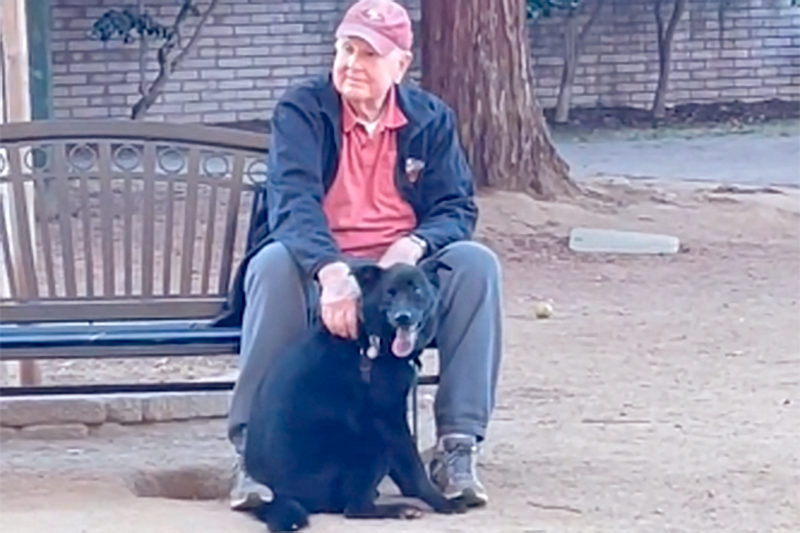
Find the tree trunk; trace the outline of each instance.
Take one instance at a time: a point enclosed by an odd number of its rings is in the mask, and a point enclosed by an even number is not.
[[[562,124],[567,122],[571,105],[571,99],[578,56],[577,50],[578,42],[578,22],[575,10],[570,10],[565,22],[564,35],[564,62],[562,70],[562,74],[556,106],[554,119],[556,123]]]
[[[676,0],[669,21],[665,29],[661,10],[662,0],[655,0],[655,15],[657,27],[657,36],[659,59],[659,76],[652,108],[652,114],[654,118],[661,119],[665,117],[666,111],[665,104],[671,66],[671,54],[672,44],[677,25],[685,10],[687,0]]]
[[[578,189],[568,174],[568,166],[555,150],[541,109],[534,97],[530,75],[524,0],[462,0],[456,1],[422,1],[422,84],[453,107],[459,119],[461,139],[464,145],[478,185],[507,190],[528,192],[538,198],[547,199],[574,194]]]
[[[554,119],[556,123],[562,124],[567,122],[571,105],[571,99],[573,91],[574,79],[581,50],[586,36],[597,19],[605,0],[595,0],[595,4],[589,18],[580,31],[576,9],[570,9],[565,21],[564,46],[564,61]]]

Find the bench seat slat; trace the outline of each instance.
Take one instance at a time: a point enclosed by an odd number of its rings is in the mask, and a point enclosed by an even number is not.
[[[88,348],[155,347],[205,345],[205,347],[238,345],[241,332],[240,328],[227,328],[209,327],[196,323],[150,324],[129,325],[129,324],[40,326],[36,325],[12,326],[0,326],[0,351],[3,351],[3,359],[11,358],[7,350],[29,350],[33,352],[30,356],[38,356],[34,351],[51,349]]]
[[[133,356],[153,357],[238,354],[241,328],[212,327],[205,321],[150,321],[131,323],[110,323],[39,325],[0,325],[0,360],[76,358],[80,359],[121,358]],[[419,375],[419,385],[433,385],[438,383],[438,375]]]
[[[189,392],[231,391],[235,384],[232,380],[224,380],[220,381],[201,381],[118,383],[54,384],[31,386],[16,386],[0,387],[0,397],[42,396],[86,394],[128,394],[166,392],[170,393]]]
[[[66,385],[56,384],[33,386],[22,386],[0,387],[0,397],[39,396],[82,394],[120,394],[166,392],[170,393],[187,392],[231,391],[236,383],[232,380],[205,380],[203,381],[193,381],[134,383],[70,384]],[[432,375],[419,376],[419,385],[434,385],[438,383],[438,376]]]

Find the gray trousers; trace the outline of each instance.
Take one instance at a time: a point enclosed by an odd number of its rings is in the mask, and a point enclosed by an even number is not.
[[[501,273],[500,264],[495,254],[485,246],[472,241],[454,243],[437,252],[436,256],[451,267],[452,271],[440,270],[442,310],[436,342],[440,359],[440,382],[435,399],[434,410],[438,436],[453,433],[465,433],[483,440],[494,405],[502,348]],[[252,258],[245,273],[244,289],[246,303],[243,314],[240,359],[240,375],[233,392],[228,421],[229,438],[237,451],[242,454],[246,426],[258,384],[270,362],[300,337],[309,324],[311,311],[299,270],[284,246],[278,242],[265,247]]]

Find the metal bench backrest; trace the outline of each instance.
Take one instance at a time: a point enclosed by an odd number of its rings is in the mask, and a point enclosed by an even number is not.
[[[107,120],[103,121],[43,121],[0,125],[0,235],[2,259],[0,277],[0,319],[5,322],[24,322],[207,318],[217,313],[230,285],[234,267],[245,251],[257,191],[266,179],[267,135],[206,126]]]

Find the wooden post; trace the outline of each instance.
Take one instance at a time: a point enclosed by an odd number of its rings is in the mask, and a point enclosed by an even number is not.
[[[2,0],[2,32],[4,69],[6,116],[7,122],[24,121],[30,121],[31,109],[29,91],[30,85],[27,24],[25,12],[25,0]]]
[[[0,129],[4,123],[8,122],[7,116],[6,93],[6,70],[7,68],[5,38],[5,23],[7,15],[5,9],[5,4],[0,12]],[[8,214],[8,186],[5,184],[0,184],[0,200],[3,204],[3,209],[7,219],[4,221],[7,225],[10,221]],[[10,295],[10,288],[8,282],[8,273],[3,271],[0,277],[0,296],[6,297]],[[4,146],[0,143],[0,158],[5,161],[7,166],[8,157]],[[8,170],[0,166],[0,175]]]
[[[2,4],[0,15],[0,47],[2,51],[3,111],[3,123],[31,121],[31,114],[28,39],[25,0],[0,0]],[[14,199],[8,190],[1,190],[0,195],[6,203],[7,224],[10,229],[11,250],[15,257],[15,271],[18,290],[25,291],[26,295],[36,294],[37,288],[31,286],[19,259],[19,229],[15,227],[16,213]],[[39,384],[41,380],[39,368],[35,361],[24,361],[19,363],[20,382],[25,385]],[[26,208],[30,218],[31,241],[35,243],[34,191],[32,182],[25,185]]]
[[[0,129],[6,121],[5,90],[5,55],[2,35],[0,35]],[[0,274],[0,297],[6,297],[10,296],[10,289],[8,277],[8,273],[4,270]],[[7,209],[8,205],[6,201],[7,191],[7,186],[4,184],[0,184],[0,202],[2,205],[4,214]],[[2,145],[0,145],[0,160],[7,161],[7,156],[6,151]],[[0,10],[0,31],[2,31],[3,23],[2,25],[4,15]],[[3,167],[0,164],[0,176],[2,176],[4,171]],[[4,268],[5,262],[0,264],[0,268]],[[5,371],[5,364],[1,370]],[[8,220],[2,221],[7,224]]]

